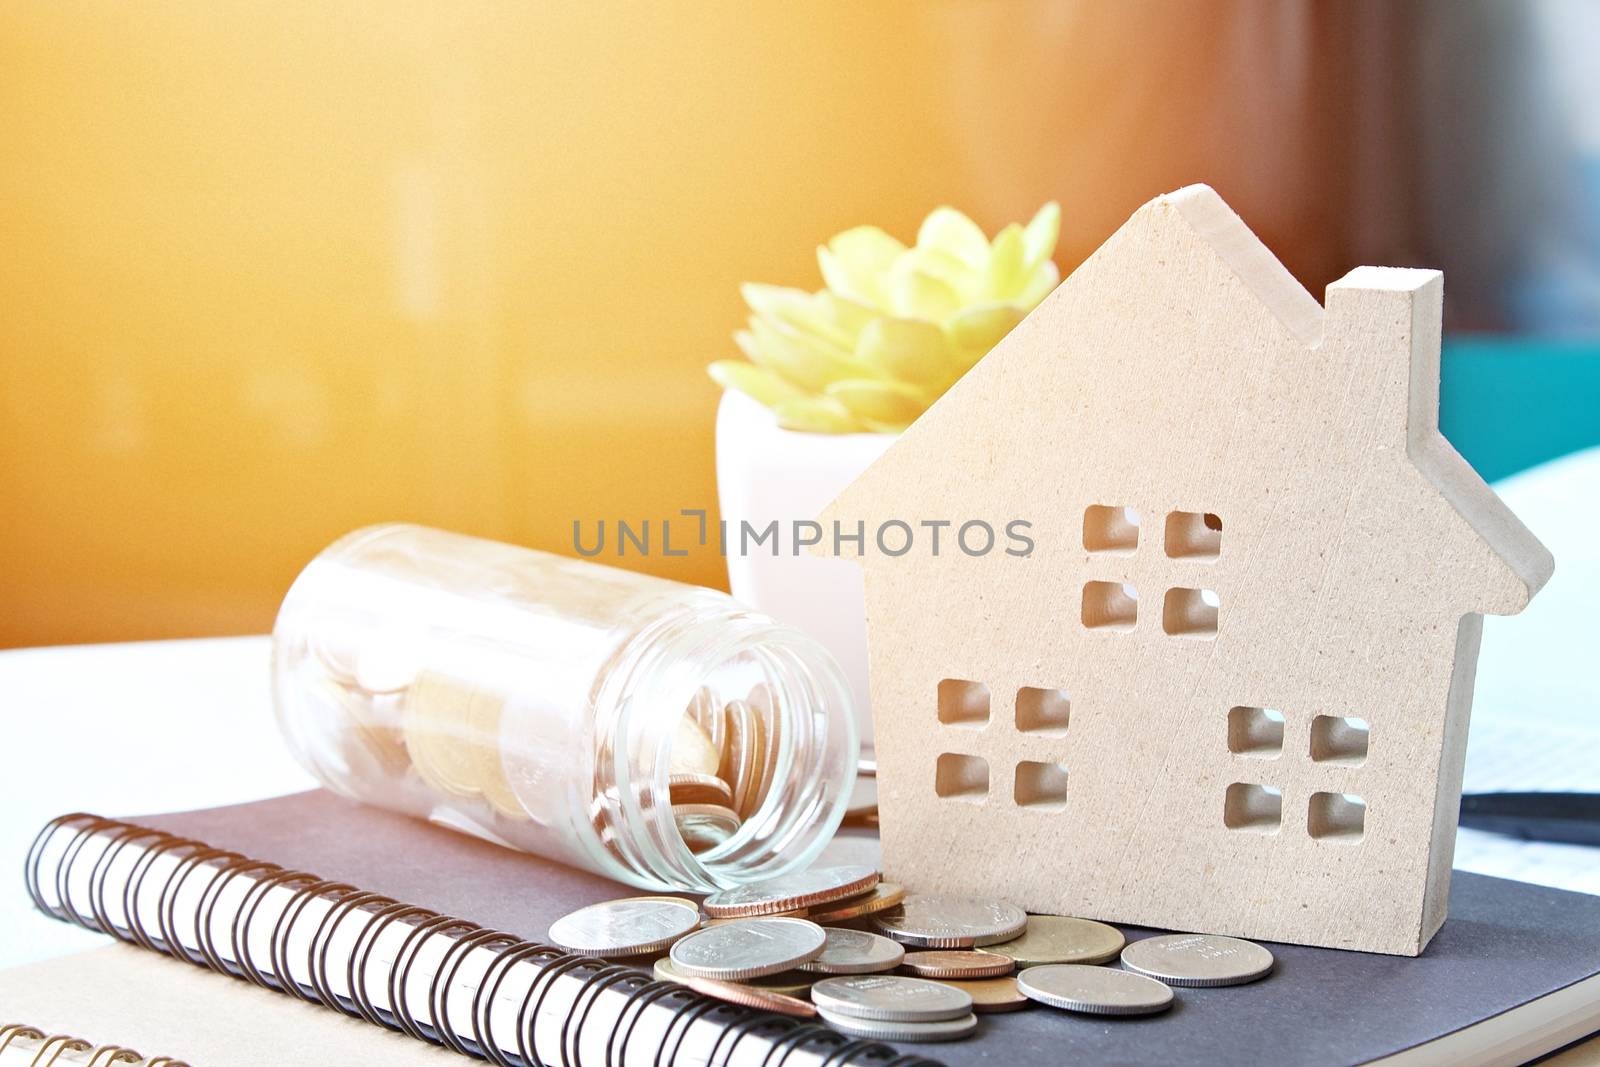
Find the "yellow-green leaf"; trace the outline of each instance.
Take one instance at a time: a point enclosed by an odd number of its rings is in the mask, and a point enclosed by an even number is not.
[[[1058,203],[1051,201],[1042,206],[1024,230],[1025,265],[1030,271],[1053,256],[1059,238],[1060,218],[1060,208]]]
[[[852,379],[833,382],[826,388],[827,395],[841,402],[855,416],[881,424],[901,425],[910,423],[926,408],[928,401],[926,394],[912,386],[900,382],[866,379]]]
[[[1029,311],[1039,303],[1054,290],[1060,279],[1058,269],[1052,260],[1047,259],[1033,269],[1015,298],[1015,303]]]
[[[907,257],[896,263],[889,280],[889,308],[896,314],[904,317],[925,319],[938,322],[958,309],[961,303],[958,293],[947,283],[917,267],[915,260]]]
[[[991,247],[985,278],[983,298],[995,301],[1004,301],[1013,298],[1020,287],[1025,273],[1025,242],[1022,228],[1014,223],[1004,228],[996,237]]]
[[[756,315],[749,320],[749,330],[735,335],[736,342],[753,362],[769,368],[807,391],[819,391],[830,382],[844,378],[861,376],[865,371],[852,356],[824,340]]]
[[[826,246],[818,249],[819,266],[828,287],[843,296],[873,306],[883,306],[887,296],[884,283],[890,267],[906,248],[903,244],[876,226],[860,226],[840,233],[830,240]]]
[[[709,376],[722,387],[743,392],[770,409],[785,401],[804,398],[806,393],[770,369],[741,360],[731,359],[713,362],[707,369]]]
[[[932,323],[920,320],[895,318],[879,318],[868,325],[862,332],[857,344],[856,354],[859,361],[893,378],[926,388],[937,386],[947,380],[953,368],[944,332]]]
[[[986,353],[1005,336],[1025,315],[1016,305],[996,303],[966,309],[951,319],[948,325],[952,342],[972,362]]]
[[[973,268],[982,269],[988,259],[989,243],[981,228],[963,213],[949,206],[941,206],[928,215],[918,231],[917,244],[919,248],[936,250],[964,262]]]
[[[859,432],[864,428],[840,401],[826,396],[814,396],[790,400],[779,404],[773,409],[780,427],[790,430],[821,433],[846,433]]]

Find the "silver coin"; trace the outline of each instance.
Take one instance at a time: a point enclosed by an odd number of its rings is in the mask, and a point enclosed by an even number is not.
[[[1170,988],[1156,979],[1126,971],[1100,966],[1077,964],[1053,964],[1027,968],[1018,973],[1016,980],[1020,991],[1029,998],[1056,1008],[1093,1014],[1112,1015],[1148,1014],[1166,1010],[1175,999]]]
[[[736,980],[773,974],[793,968],[820,955],[825,945],[825,934],[822,928],[804,919],[768,917],[738,920],[704,928],[677,941],[671,948],[670,958],[674,968],[686,975],[727,980]]]
[[[1274,958],[1269,950],[1252,942],[1222,935],[1174,934],[1151,937],[1129,943],[1120,956],[1125,969],[1155,978],[1170,985],[1198,987],[1226,986],[1251,982],[1268,974],[1274,966]]]
[[[928,948],[967,948],[999,943],[1018,937],[1027,927],[1027,916],[1022,910],[1004,901],[912,894],[907,896],[899,907],[873,916],[871,921],[882,933],[905,944]]]
[[[945,984],[916,978],[875,974],[823,979],[812,987],[812,999],[815,1004],[836,1014],[858,1019],[899,1022],[910,1021],[926,1022],[958,1018],[972,1011],[973,1002],[969,993]]]
[[[905,948],[890,939],[869,932],[842,928],[827,928],[825,949],[817,958],[802,965],[803,970],[832,974],[860,974],[887,971],[899,965],[905,957]]]
[[[627,956],[658,952],[697,927],[700,920],[698,909],[692,902],[673,897],[639,897],[608,901],[582,908],[563,917],[550,926],[547,937],[551,943],[571,953],[589,956]]]
[[[973,1012],[953,1019],[930,1021],[906,1021],[866,1020],[840,1014],[820,1007],[817,1013],[828,1025],[841,1032],[868,1039],[907,1042],[930,1042],[960,1039],[971,1034],[977,1028],[977,1019]]]
[[[706,913],[714,917],[753,916],[791,910],[830,902],[868,891],[879,880],[878,871],[863,865],[848,865],[813,869],[748,883],[715,892],[707,896],[703,902]]]

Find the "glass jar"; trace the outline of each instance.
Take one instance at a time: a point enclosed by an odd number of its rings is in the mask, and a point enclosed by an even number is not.
[[[829,654],[810,638],[742,607],[723,593],[573,559],[416,526],[396,524],[357,530],[325,549],[299,576],[285,598],[274,629],[273,676],[277,717],[297,758],[328,787],[347,796],[430,819],[641,887],[704,892],[801,868],[827,843],[842,818],[853,784],[859,745],[847,682]]]

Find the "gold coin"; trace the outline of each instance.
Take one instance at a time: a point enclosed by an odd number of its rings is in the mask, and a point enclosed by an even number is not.
[[[984,951],[968,950],[929,950],[906,953],[901,965],[923,978],[974,979],[996,977],[1008,974],[1016,967],[1014,961],[1008,957]]]
[[[817,1015],[817,1008],[808,1001],[774,990],[734,982],[686,976],[682,981],[684,985],[698,993],[738,1005],[798,1017],[812,1017]]]
[[[734,984],[754,989],[791,996],[805,996],[815,982],[826,976],[797,970],[789,970],[766,976],[743,979]],[[657,959],[652,965],[653,975],[658,980],[687,985],[691,977],[676,970],[669,956]],[[701,926],[713,925],[719,920],[705,920]]]
[[[406,694],[404,710],[404,738],[414,766],[425,780],[441,791],[464,798],[484,798],[494,809],[514,818],[527,817],[503,773],[499,748],[502,702],[499,696],[437,672],[420,671]]]
[[[827,904],[813,907],[807,917],[818,924],[843,922],[890,909],[902,903],[908,891],[902,886],[895,883],[880,881],[868,892]]]
[[[758,756],[757,778],[745,817],[757,811],[775,782],[782,731],[782,721],[776,697],[768,685],[761,683],[752,688],[747,698],[757,721],[761,744]]]
[[[721,917],[707,917],[702,920],[702,926],[711,926],[725,923],[743,921],[750,916],[734,915]],[[809,918],[808,909],[803,908],[789,910],[766,914],[760,917],[778,917]]]
[[[692,773],[677,773],[669,775],[668,783],[671,802],[675,805],[686,804],[716,804],[731,809],[733,802],[732,790],[726,781],[716,775]]]
[[[972,999],[974,1013],[993,1013],[1019,1010],[1028,1006],[1032,1002],[1020,991],[1016,977],[996,977],[984,979],[969,980],[931,979],[938,982],[967,992]]]
[[[735,754],[733,778],[731,782],[735,798],[734,809],[745,818],[752,809],[752,800],[758,785],[758,778],[764,762],[764,736],[760,718],[745,700],[733,700],[729,705],[732,716],[733,732],[731,738]]]
[[[1024,933],[1011,941],[983,946],[985,951],[1010,957],[1019,968],[1056,963],[1099,964],[1117,957],[1126,943],[1123,934],[1114,927],[1096,921],[1062,916],[1030,915]]]

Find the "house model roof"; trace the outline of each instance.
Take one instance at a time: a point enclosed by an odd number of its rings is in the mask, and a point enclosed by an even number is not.
[[[982,498],[1006,501],[1006,518],[1037,519],[1062,479],[1093,482],[1108,460],[1119,478],[1156,481],[1163,471],[1212,471],[1276,449],[1299,449],[1295,460],[1314,478],[1323,442],[1274,421],[1350,403],[1382,410],[1367,442],[1375,454],[1404,450],[1418,474],[1436,491],[1440,505],[1408,516],[1399,536],[1454,547],[1470,579],[1457,588],[1461,610],[1507,615],[1519,611],[1553,572],[1552,556],[1443,438],[1438,429],[1440,275],[1439,271],[1362,266],[1328,286],[1325,310],[1209,185],[1195,184],[1147,202],[1020,325],[924,415],[820,516],[822,524],[919,520],[935,511],[956,522]],[[868,544],[864,565],[896,565]],[[1107,457],[1101,448],[1114,438],[1124,444],[1119,455]]]

